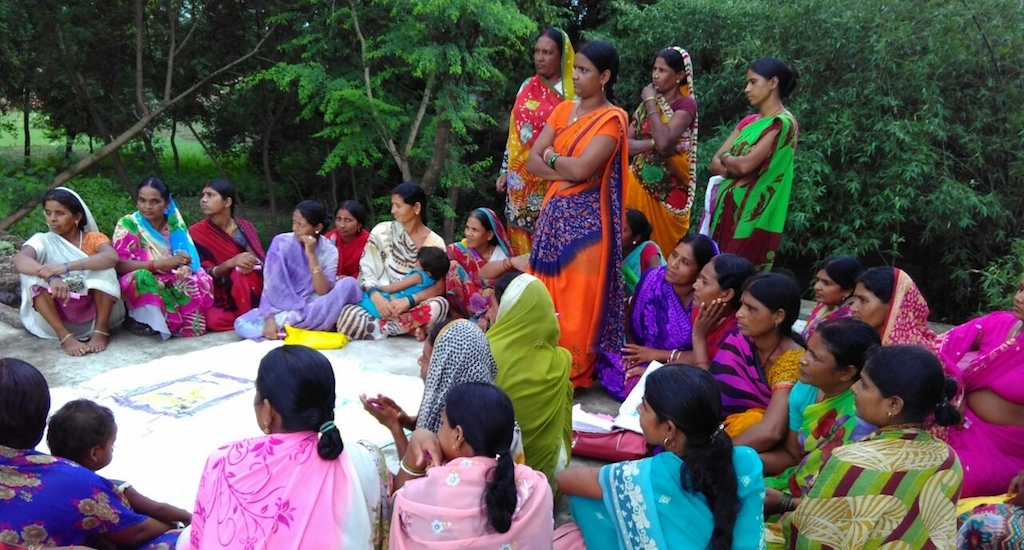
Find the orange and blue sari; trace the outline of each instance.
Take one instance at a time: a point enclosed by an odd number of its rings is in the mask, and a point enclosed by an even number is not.
[[[598,109],[571,123],[568,118],[576,102],[566,100],[556,108],[547,122],[555,131],[554,150],[562,156],[578,156],[596,136],[608,136],[616,139],[617,147],[604,166],[587,181],[572,185],[562,182],[551,182],[538,219],[529,270],[548,288],[559,316],[561,335],[559,344],[572,353],[571,379],[575,387],[589,387],[592,383],[595,364],[602,356],[619,351],[623,342],[624,314],[621,305],[624,299],[623,281],[620,274],[622,259],[621,241],[623,168],[627,165],[625,133],[628,120],[624,111],[616,106]]]

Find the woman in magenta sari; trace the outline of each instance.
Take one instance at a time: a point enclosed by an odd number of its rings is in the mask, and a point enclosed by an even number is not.
[[[199,206],[207,218],[191,226],[188,231],[196,245],[203,269],[213,278],[214,304],[206,312],[207,329],[213,332],[223,332],[233,330],[234,319],[258,305],[263,288],[262,264],[265,254],[254,226],[248,221],[234,215],[236,192],[234,185],[226,180],[213,180],[204,184]]]
[[[137,211],[120,219],[114,228],[113,245],[120,259],[115,268],[128,312],[124,327],[133,333],[146,335],[159,334],[164,340],[173,335],[187,337],[203,335],[207,330],[205,312],[213,303],[213,281],[200,265],[200,257],[184,221],[163,181],[150,176],[140,183],[137,190]]]
[[[699,273],[717,252],[717,247],[707,236],[694,233],[681,238],[670,254],[667,265],[648,271],[641,277],[626,315],[626,342],[615,362],[599,361],[597,372],[601,383],[612,397],[623,400],[637,383],[651,361],[666,363],[688,363],[692,361],[692,328],[691,319],[694,302],[693,285]]]
[[[276,347],[261,360],[256,378],[255,417],[264,435],[244,439],[219,448],[210,455],[201,478],[191,526],[179,537],[178,548],[184,550],[241,549],[264,548],[279,550],[319,549],[330,550],[386,550],[390,511],[387,497],[391,483],[379,449],[366,441],[345,444],[333,420],[337,386],[331,364],[320,352],[299,345]]]
[[[465,237],[460,241],[447,246],[447,254],[452,263],[446,282],[446,295],[453,313],[474,320],[478,319],[486,310],[490,302],[491,289],[496,278],[513,268],[511,262],[512,255],[509,240],[495,213],[490,208],[477,208],[470,213],[465,226]]]
[[[316,331],[332,330],[343,305],[359,302],[363,295],[356,280],[350,277],[337,278],[337,249],[320,234],[327,222],[327,214],[320,202],[308,200],[299,203],[293,213],[292,232],[277,235],[271,243],[264,272],[265,284],[259,306],[237,318],[234,327],[240,337],[253,340],[279,339],[284,325]]]
[[[939,337],[937,348],[948,374],[956,379],[964,392],[957,398],[965,416],[961,424],[945,429],[937,428],[936,433],[956,451],[964,468],[963,497],[1001,494],[1016,474],[1024,468],[1024,354],[1022,350],[1024,323],[1024,280],[1014,296],[1012,312],[994,312],[954,328]]]

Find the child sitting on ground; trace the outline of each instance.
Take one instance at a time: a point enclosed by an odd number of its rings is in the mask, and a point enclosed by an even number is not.
[[[425,245],[418,250],[416,268],[412,270],[402,279],[394,283],[377,287],[372,287],[366,290],[359,305],[377,319],[398,317],[390,311],[379,311],[372,300],[372,296],[378,293],[388,300],[388,307],[403,301],[409,301],[407,311],[416,306],[414,295],[433,286],[437,281],[442,279],[446,276],[450,266],[450,262],[445,251],[439,248]],[[384,331],[384,322],[378,322],[376,327],[370,331],[370,336],[374,339],[379,339],[388,336]]]
[[[52,455],[73,461],[93,471],[98,471],[111,463],[114,443],[117,436],[117,427],[112,410],[89,400],[79,399],[68,402],[49,419],[47,442]],[[172,505],[151,500],[138,492],[128,483],[111,480],[131,508],[137,512],[172,525],[190,525],[192,514]]]

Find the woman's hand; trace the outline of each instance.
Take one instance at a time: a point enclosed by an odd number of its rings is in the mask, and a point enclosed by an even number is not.
[[[375,397],[367,397],[364,393],[359,397],[364,409],[382,425],[386,427],[392,432],[397,431],[402,429],[410,424],[410,417],[389,397],[379,394]]]
[[[694,338],[706,339],[707,335],[714,330],[727,315],[728,309],[724,301],[719,299],[716,299],[711,302],[706,304],[702,303],[698,305],[698,311],[694,320],[692,332]]]
[[[40,266],[36,273],[38,277],[44,280],[49,280],[49,278],[55,275],[64,276],[67,272],[63,264],[45,264]]]
[[[652,99],[656,99],[657,96],[657,92],[652,83],[650,83],[642,89],[641,93],[641,97],[642,101],[646,101]]]
[[[514,269],[524,273],[528,272],[529,266],[530,254],[521,254],[523,255],[516,256],[510,259],[510,262]]]
[[[48,282],[51,293],[55,301],[62,301],[65,305],[70,298],[70,289],[64,281],[60,277],[56,277]]]
[[[264,325],[262,333],[263,337],[269,340],[276,340],[280,338],[279,333],[279,328],[273,316],[271,316],[264,320]]]
[[[622,356],[627,362],[631,366],[641,363],[646,363],[658,359],[660,355],[657,350],[635,344],[629,343],[624,345],[621,349]]]
[[[190,265],[181,265],[175,269],[175,276],[178,281],[186,281],[193,275]]]
[[[317,236],[313,235],[303,235],[298,238],[303,245],[307,257],[312,258],[316,258],[316,253]]]
[[[507,174],[500,174],[496,180],[495,185],[496,190],[500,193],[504,193],[507,188]]]
[[[257,262],[257,258],[252,254],[248,252],[243,252],[233,257],[229,262],[228,269],[237,269],[242,274],[250,274]]]
[[[1024,506],[1024,470],[1021,470],[1011,481],[1008,488],[1008,494],[1013,496],[1009,503],[1018,506]]]
[[[429,467],[437,466],[441,465],[443,456],[437,435],[430,431],[425,429],[417,429],[410,435],[409,445],[404,458],[407,466],[417,470],[424,470]]]
[[[388,307],[390,312],[389,318],[397,318],[402,314],[410,310],[411,307],[407,298],[394,298],[389,301]]]

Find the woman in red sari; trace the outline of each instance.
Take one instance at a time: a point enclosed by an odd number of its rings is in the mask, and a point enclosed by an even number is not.
[[[201,260],[201,265],[214,281],[214,304],[206,313],[207,330],[215,333],[234,330],[234,320],[239,316],[258,306],[263,287],[262,265],[265,254],[254,226],[247,220],[233,215],[236,198],[236,189],[228,180],[210,180],[203,185],[200,208],[207,218],[189,227],[189,233],[194,241]]]
[[[623,110],[609,102],[619,65],[618,53],[609,42],[594,41],[585,45],[575,57],[573,81],[579,100],[563,102],[555,109],[531,150],[528,167],[532,173],[551,182],[538,219],[529,269],[548,288],[560,317],[560,344],[572,353],[571,379],[575,387],[591,386],[596,361],[619,351],[624,339],[623,284],[621,273],[622,177],[627,161],[625,141],[628,118]]]
[[[337,206],[335,218],[335,228],[324,235],[330,242],[334,243],[338,250],[338,265],[337,276],[359,277],[359,262],[370,234],[365,228],[367,217],[367,210],[362,204],[354,200],[346,200]]]

